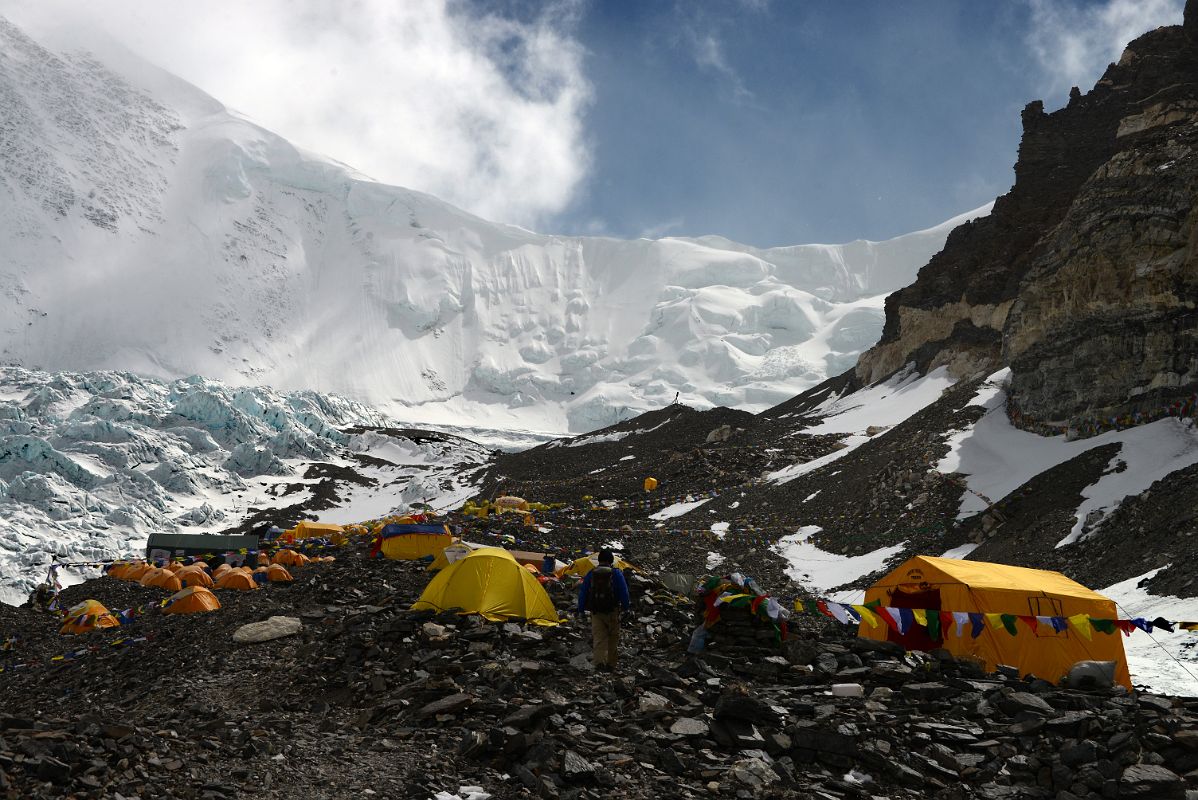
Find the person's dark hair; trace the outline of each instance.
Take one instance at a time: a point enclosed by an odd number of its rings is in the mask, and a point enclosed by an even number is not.
[[[613,552],[607,549],[604,549],[599,551],[597,559],[600,564],[612,565],[614,562],[614,557]]]

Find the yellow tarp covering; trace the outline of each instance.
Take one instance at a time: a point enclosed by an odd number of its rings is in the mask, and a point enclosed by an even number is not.
[[[587,574],[598,565],[598,560],[596,554],[578,559],[574,561],[564,569],[559,571],[558,575],[574,575],[582,577]],[[615,557],[613,566],[617,569],[635,568],[633,565],[619,557]]]
[[[381,552],[386,558],[394,560],[415,560],[431,556],[436,557],[448,546],[452,544],[453,538],[450,533],[407,533],[398,535],[394,535],[384,539],[381,544]]]
[[[307,538],[331,538],[343,536],[343,526],[326,523],[321,523],[305,520],[299,522],[294,528],[286,530],[279,536],[280,540],[291,542]]]
[[[878,600],[881,605],[1022,616],[1068,617],[1079,614],[1102,619],[1117,619],[1116,603],[1059,573],[983,562],[919,556],[905,562],[872,586],[866,593],[865,604]],[[1131,682],[1121,635],[1095,632],[1089,640],[1075,633],[1072,627],[1057,634],[1051,625],[1039,624],[1034,633],[1021,622],[1015,637],[988,624],[977,639],[971,637],[969,624],[958,637],[955,628],[933,644],[959,656],[969,656],[984,661],[988,671],[1003,663],[1055,683],[1079,660],[1116,661],[1115,680],[1130,689]],[[903,642],[903,637],[884,624],[873,627],[864,622],[859,627],[860,637]]]
[[[80,634],[88,632],[96,628],[106,628],[119,626],[119,620],[104,606],[96,600],[89,599],[81,602],[68,610],[64,624],[60,627],[60,634]]]
[[[556,625],[560,621],[552,601],[533,575],[525,569],[506,551],[499,548],[485,547],[474,551],[461,560],[449,565],[433,577],[417,602],[411,607],[415,610],[427,609],[437,611],[460,609],[465,613],[477,613],[491,621],[500,621],[512,618],[523,618],[540,625]]]
[[[201,613],[216,610],[221,607],[219,601],[213,593],[206,588],[199,586],[193,586],[184,589],[171,596],[162,612],[168,614],[180,614]]]

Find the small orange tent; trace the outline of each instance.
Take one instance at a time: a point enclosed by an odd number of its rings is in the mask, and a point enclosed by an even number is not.
[[[215,581],[219,581],[222,577],[232,571],[234,570],[229,564],[225,563],[217,566],[212,572],[212,576]]]
[[[138,583],[143,586],[151,586],[156,579],[166,571],[157,567],[152,567],[142,572],[138,579]]]
[[[252,573],[248,573],[237,570],[230,570],[223,575],[215,584],[215,589],[253,590],[258,588],[258,584],[253,579]]]
[[[174,573],[176,573],[183,568],[181,563],[173,560],[165,564],[164,568]]]
[[[202,569],[194,567],[187,567],[177,572],[176,576],[184,587],[190,587],[197,586],[207,588],[211,588],[214,582],[212,578]]]
[[[199,586],[190,586],[171,596],[163,610],[163,614],[181,614],[202,613],[219,609],[220,603],[214,594],[206,588]]]
[[[60,634],[79,634],[86,633],[97,628],[107,628],[120,626],[119,620],[104,606],[96,600],[88,599],[70,608],[67,613],[64,623],[60,629]]]
[[[290,572],[283,566],[279,564],[275,564],[266,569],[267,580],[271,582],[290,582],[294,580]]]
[[[125,580],[124,574],[133,566],[132,562],[118,561],[113,563],[107,572],[108,576],[114,579],[121,580]]]
[[[176,592],[182,589],[183,585],[179,577],[174,573],[167,570],[163,569],[149,581],[141,585],[150,586]]]
[[[143,575],[148,571],[155,568],[144,562],[135,562],[123,572],[123,580],[134,582],[138,582]]]
[[[289,549],[283,549],[276,553],[274,559],[274,563],[286,566],[301,566],[309,563],[310,559],[306,556]]]
[[[257,564],[260,566],[268,566],[271,562],[269,554],[261,550],[257,555]]]

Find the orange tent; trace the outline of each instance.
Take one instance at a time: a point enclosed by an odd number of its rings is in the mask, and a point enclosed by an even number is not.
[[[104,606],[96,600],[88,599],[70,608],[67,613],[64,623],[60,629],[60,634],[80,634],[88,632],[96,628],[107,628],[120,626],[119,620]]]
[[[268,566],[271,562],[270,556],[265,552],[263,551],[258,553],[257,558],[257,564],[260,566]]]
[[[198,586],[193,586],[184,589],[171,596],[163,610],[164,614],[180,614],[201,613],[219,609],[220,603],[214,594],[206,588]]]
[[[213,570],[212,575],[214,580],[218,581],[225,575],[234,570],[228,563],[220,565]]]
[[[133,562],[119,561],[113,563],[107,573],[109,577],[119,580],[125,580],[125,573],[133,566]]]
[[[267,568],[266,572],[268,581],[273,582],[291,582],[293,578],[290,572],[282,565],[276,564]]]
[[[186,567],[175,574],[184,587],[190,587],[197,586],[207,588],[213,587],[213,579],[202,569],[194,567]]]
[[[164,568],[172,572],[176,573],[183,568],[181,562],[173,561],[173,560],[164,565]]]
[[[142,572],[137,581],[143,586],[151,586],[156,579],[166,571],[157,567],[152,567]]]
[[[283,549],[276,553],[274,559],[274,563],[289,566],[302,566],[312,561],[306,556],[289,549]]]
[[[209,565],[203,561],[194,561],[193,563],[187,566],[198,567],[202,569],[207,569]]]
[[[183,585],[179,577],[174,573],[167,570],[163,569],[147,583],[143,583],[142,585],[152,586],[174,592],[181,590]]]
[[[140,578],[148,571],[155,568],[144,562],[134,562],[130,567],[123,572],[123,580],[135,582],[140,581]]]
[[[214,584],[216,589],[250,590],[258,589],[258,585],[253,578],[252,573],[248,573],[237,570],[230,570]]]

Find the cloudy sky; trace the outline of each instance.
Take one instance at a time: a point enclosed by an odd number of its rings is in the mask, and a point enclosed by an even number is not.
[[[335,157],[380,180],[427,191],[483,216],[555,233],[590,233],[624,237],[717,234],[759,246],[885,238],[929,226],[987,202],[1010,187],[1019,136],[1019,111],[1028,100],[1043,99],[1050,110],[1063,105],[1072,84],[1087,90],[1129,39],[1158,25],[1180,23],[1183,0],[945,0],[800,2],[796,0],[150,0],[0,0],[0,12],[29,27],[52,20],[108,32],[139,54],[205,89],[217,99],[305,147]]]

